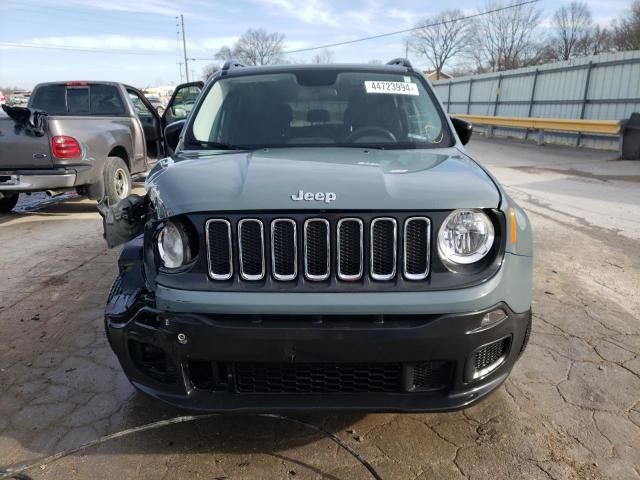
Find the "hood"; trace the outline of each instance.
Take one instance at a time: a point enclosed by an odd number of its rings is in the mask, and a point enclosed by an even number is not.
[[[301,209],[332,210],[431,210],[463,208],[496,208],[500,201],[500,194],[492,179],[476,163],[454,148],[431,150],[373,150],[349,148],[306,148],[269,149],[247,152],[189,151],[160,161],[149,174],[145,185],[162,218],[184,213],[214,211],[295,210]]]

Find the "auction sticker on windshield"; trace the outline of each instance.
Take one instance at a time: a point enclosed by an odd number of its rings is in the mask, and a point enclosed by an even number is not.
[[[418,96],[419,94],[417,84],[413,83],[400,82],[378,81],[364,81],[366,93],[396,94],[407,95],[413,95]]]

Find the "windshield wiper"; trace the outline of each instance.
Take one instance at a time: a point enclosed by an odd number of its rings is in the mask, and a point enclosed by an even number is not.
[[[188,141],[189,145],[193,145],[200,146],[206,148],[222,150],[247,150],[247,148],[242,147],[223,143],[219,142],[203,141],[199,140]]]

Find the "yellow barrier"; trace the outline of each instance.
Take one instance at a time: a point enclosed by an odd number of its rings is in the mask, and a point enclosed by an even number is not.
[[[620,122],[616,120],[591,120],[569,119],[535,118],[490,116],[459,114],[451,114],[451,116],[463,119],[477,125],[485,125],[497,127],[507,127],[528,129],[542,131],[557,131],[587,134],[595,134],[616,135],[620,134]]]

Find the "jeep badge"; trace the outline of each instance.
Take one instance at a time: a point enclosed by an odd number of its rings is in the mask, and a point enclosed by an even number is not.
[[[292,194],[290,198],[294,201],[323,201],[328,204],[337,199],[335,192],[304,192],[303,190],[299,190],[297,194]]]

